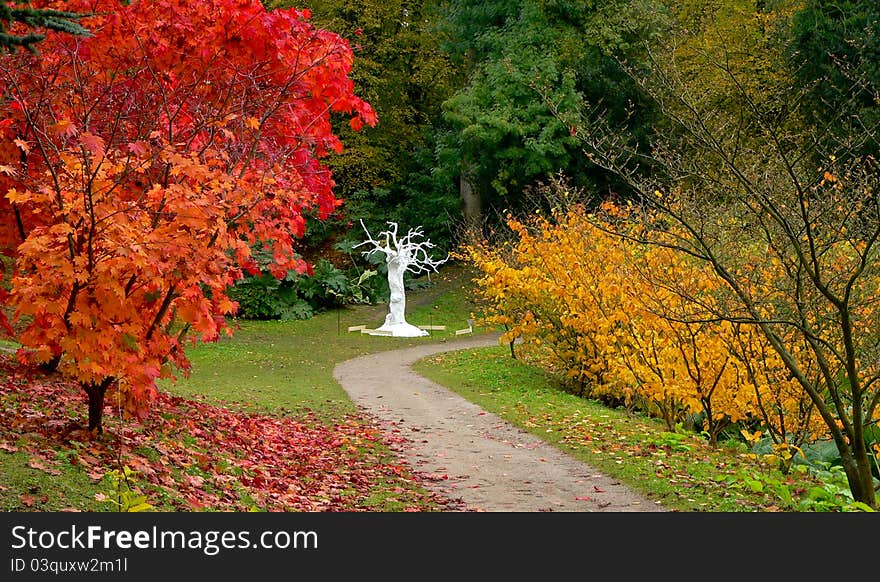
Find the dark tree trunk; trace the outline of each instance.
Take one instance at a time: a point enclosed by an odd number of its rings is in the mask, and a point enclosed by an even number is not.
[[[860,446],[852,447],[841,455],[841,460],[854,500],[862,502],[874,508],[878,508],[877,495],[874,486],[871,468],[871,461],[863,440]]]
[[[107,388],[112,384],[114,378],[107,378],[98,384],[90,383],[81,385],[83,389],[88,395],[89,399],[88,406],[88,430],[99,434],[103,433],[102,420],[103,415],[104,399]]]
[[[509,346],[511,357],[512,359],[516,360],[517,358],[514,345],[515,343],[515,339],[513,339],[509,342]],[[504,327],[505,331],[509,331],[509,327],[505,322]]]
[[[59,365],[61,360],[61,356],[59,355],[54,357],[48,361],[40,364],[40,368],[47,373],[51,373],[56,371]]]

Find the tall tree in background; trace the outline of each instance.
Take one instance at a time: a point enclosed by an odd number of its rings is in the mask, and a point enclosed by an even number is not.
[[[79,384],[89,397],[89,429],[100,430],[104,399],[109,389],[133,412],[144,412],[156,391],[156,379],[189,367],[182,345],[189,332],[207,342],[228,330],[223,317],[236,310],[225,291],[243,272],[256,270],[252,249],[258,245],[271,260],[270,272],[277,277],[309,268],[296,253],[297,238],[303,235],[307,212],[324,219],[337,207],[331,174],[320,160],[343,147],[331,127],[331,114],[345,114],[354,128],[377,121],[370,105],[355,95],[349,74],[354,56],[340,36],[311,26],[304,11],[266,11],[257,0],[149,0],[124,5],[114,0],[85,0],[71,9],[90,9],[98,15],[84,22],[94,34],[86,39],[51,32],[43,42],[42,57],[21,51],[0,58],[0,85],[5,115],[0,125],[0,247],[15,263],[6,305],[14,309],[22,358],[53,367]]]
[[[346,202],[339,212],[349,220],[364,219],[372,228],[390,219],[406,224],[422,224],[435,240],[445,229],[446,208],[430,176],[433,161],[427,154],[431,153],[432,127],[440,116],[440,104],[450,95],[453,71],[431,28],[435,18],[433,0],[344,1],[340,0],[274,0],[267,3],[271,6],[293,6],[309,9],[315,25],[335,31],[350,40],[357,56],[351,75],[357,90],[376,110],[381,123],[368,131],[357,133],[341,124],[336,128],[346,144],[346,151],[329,161],[337,185],[336,192]]]
[[[515,208],[521,203],[524,190],[562,169],[578,184],[594,191],[605,183],[603,173],[582,166],[578,144],[569,127],[557,120],[539,95],[539,90],[559,110],[576,111],[587,98],[618,119],[628,118],[633,129],[644,125],[646,109],[633,106],[640,97],[611,54],[631,55],[639,39],[650,39],[663,27],[663,12],[647,1],[597,3],[581,0],[558,0],[547,2],[532,0],[496,0],[478,3],[454,0],[443,3],[446,20],[442,23],[447,49],[466,77],[465,85],[444,104],[445,117],[451,129],[438,146],[444,171],[458,177],[466,222],[478,225],[487,209]]]
[[[826,127],[829,134],[836,135],[862,131],[861,127],[853,127],[854,122],[871,125],[880,118],[880,102],[876,99],[880,91],[880,4],[873,0],[845,0],[841,1],[807,0],[803,9],[793,15],[791,55],[795,76],[801,86],[806,88],[810,106],[805,112],[810,123]],[[875,154],[880,150],[880,142],[865,143],[866,151]],[[839,111],[849,112],[848,118],[834,115]],[[835,119],[835,124],[828,124],[828,119]]]
[[[789,89],[791,73],[787,67],[785,45],[792,15],[802,5],[802,0],[663,0],[675,22],[674,43],[665,44],[655,43],[651,48],[653,58],[675,61],[676,70],[689,79],[692,91],[702,85],[704,93],[713,97],[720,108],[729,107],[737,109],[741,91],[728,82],[730,74],[736,75],[742,90],[748,92],[750,98],[757,101],[779,99],[779,92]]]

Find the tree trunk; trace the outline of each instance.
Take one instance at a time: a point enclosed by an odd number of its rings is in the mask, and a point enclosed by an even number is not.
[[[515,338],[509,342],[509,346],[511,357],[512,359],[516,360],[517,358],[514,345],[515,343]],[[505,331],[509,331],[509,327],[505,322],[504,327]]]
[[[874,487],[871,466],[871,461],[863,442],[861,447],[857,446],[841,453],[841,460],[854,501],[861,501],[873,508],[878,508],[876,493]]]
[[[58,366],[60,365],[61,357],[59,354],[48,361],[40,364],[40,368],[47,373],[51,373],[57,371]]]
[[[388,267],[388,279],[390,291],[389,302],[389,315],[386,319],[386,324],[395,325],[406,323],[405,318],[405,309],[406,305],[404,281],[404,274],[407,266],[402,262],[402,258],[395,254],[387,254],[386,262]]]
[[[472,165],[464,165],[460,177],[459,182],[462,214],[465,226],[468,231],[479,227],[482,221],[482,200],[479,192],[474,186],[474,174]]]
[[[104,397],[107,389],[113,381],[113,378],[106,378],[99,384],[90,383],[80,385],[87,394],[89,398],[88,407],[88,431],[93,431],[99,434],[103,433],[102,421],[104,401]]]

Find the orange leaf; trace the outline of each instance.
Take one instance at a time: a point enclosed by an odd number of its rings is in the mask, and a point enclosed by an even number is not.
[[[71,136],[76,135],[77,131],[78,131],[75,125],[69,120],[62,120],[48,127],[48,131],[53,134],[64,136]]]
[[[26,154],[30,154],[30,147],[27,142],[19,138],[15,138],[13,141],[14,144]]]

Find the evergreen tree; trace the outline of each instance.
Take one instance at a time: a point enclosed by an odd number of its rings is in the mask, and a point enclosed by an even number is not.
[[[451,130],[438,141],[437,152],[442,172],[457,177],[465,224],[473,227],[506,209],[515,211],[533,204],[528,192],[561,171],[578,187],[595,194],[612,189],[605,173],[584,166],[578,140],[550,106],[562,114],[578,110],[585,101],[597,102],[616,119],[628,121],[628,131],[643,132],[648,111],[639,106],[639,97],[617,59],[638,59],[641,43],[653,38],[665,23],[661,8],[651,0],[596,2],[585,0],[489,0],[479,3],[462,0],[443,0],[445,19],[441,24],[446,48],[465,79],[462,87],[443,104],[444,117]]]
[[[47,29],[82,36],[90,35],[89,31],[77,22],[84,15],[68,11],[46,8],[36,8],[26,1],[0,4],[0,51],[13,51],[20,46],[36,53],[36,43],[44,39],[45,35],[35,31],[34,29]],[[26,26],[29,30],[18,33],[13,28],[16,22]]]
[[[807,113],[807,121],[824,130],[826,140],[838,140],[854,133],[866,134],[862,125],[871,127],[880,121],[880,15],[880,7],[875,0],[844,0],[836,2],[825,0],[809,0],[801,11],[794,14],[791,57],[796,79],[806,91],[810,101]],[[875,140],[867,140],[862,153],[876,154],[880,146]],[[836,125],[827,124],[828,119],[839,120]]]

